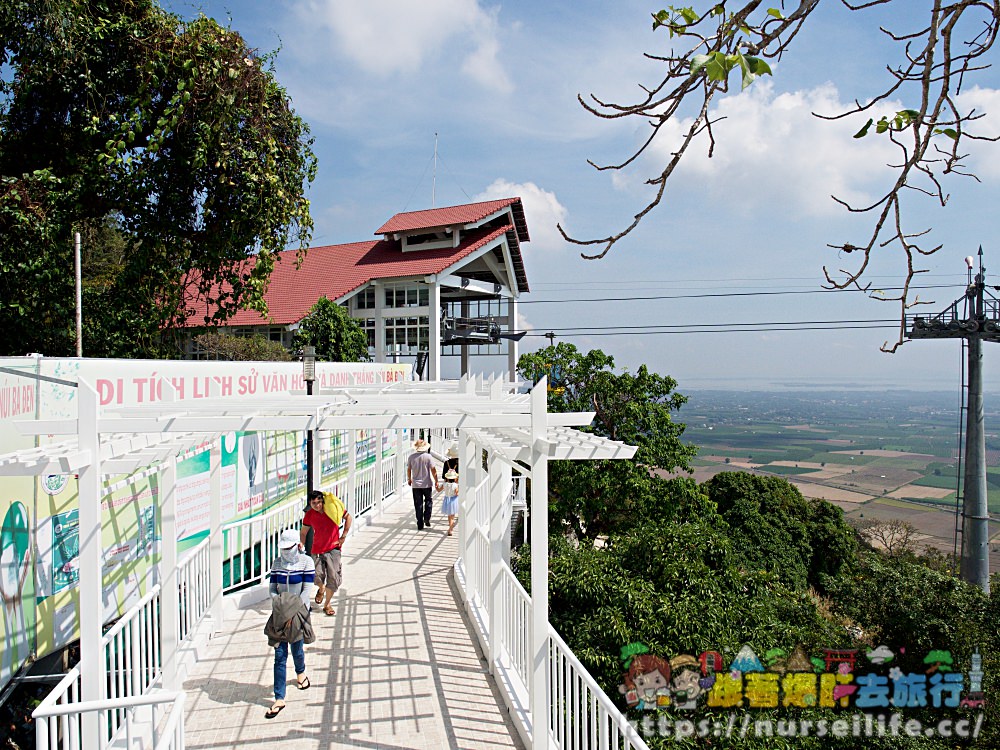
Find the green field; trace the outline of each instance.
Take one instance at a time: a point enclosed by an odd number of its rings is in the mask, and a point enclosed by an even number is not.
[[[850,473],[810,482],[882,498],[891,492],[921,506],[954,507],[960,422],[955,394],[877,392],[782,393],[714,391],[692,394],[677,419],[687,424],[683,439],[697,446],[700,454],[751,463],[770,474],[792,477],[817,473],[817,469],[794,466],[776,466],[776,462],[817,464],[831,474],[850,466]],[[990,466],[987,473],[988,503],[991,513],[1000,514],[1000,467]],[[1000,447],[1000,412],[987,413],[987,449]],[[912,485],[950,491],[944,498],[907,497],[906,487]],[[693,466],[720,466],[718,461],[696,459]],[[910,455],[881,455],[886,451]]]

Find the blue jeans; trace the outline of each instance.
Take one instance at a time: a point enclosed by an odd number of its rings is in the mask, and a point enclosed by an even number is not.
[[[275,656],[273,672],[274,676],[274,692],[275,700],[284,700],[286,692],[287,657],[290,644],[296,674],[300,675],[305,673],[304,638],[291,644],[280,642],[275,648]]]

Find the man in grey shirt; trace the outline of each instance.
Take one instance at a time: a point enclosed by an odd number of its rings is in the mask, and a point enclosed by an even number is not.
[[[414,444],[414,452],[409,456],[407,466],[407,477],[408,483],[412,489],[414,507],[418,531],[431,525],[431,515],[433,506],[432,491],[438,484],[437,472],[429,452],[431,447],[424,439],[418,439]]]

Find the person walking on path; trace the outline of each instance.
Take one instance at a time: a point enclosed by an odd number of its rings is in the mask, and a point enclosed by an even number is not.
[[[446,475],[448,471],[454,471],[456,476],[460,474],[459,467],[459,453],[454,445],[448,448],[442,470],[442,476]]]
[[[458,474],[453,470],[449,470],[444,473],[443,493],[444,497],[441,509],[442,513],[448,517],[448,526],[447,535],[452,537],[456,517],[458,513],[458,494],[459,490],[458,479]]]
[[[324,615],[333,616],[335,612],[331,605],[332,598],[342,583],[342,547],[352,524],[352,515],[345,509],[343,516],[344,529],[341,535],[339,523],[326,513],[324,507],[325,498],[323,491],[315,490],[308,497],[309,507],[305,512],[300,530],[300,547],[304,549],[309,530],[313,530],[313,539],[311,553],[315,566],[316,574],[315,578],[318,588],[315,598],[315,604],[322,604]]]
[[[314,636],[309,617],[309,587],[314,579],[314,565],[312,559],[299,551],[299,533],[292,528],[282,532],[279,538],[279,555],[272,564],[269,574],[269,591],[272,602],[272,613],[264,629],[274,650],[274,702],[265,714],[266,719],[274,719],[285,707],[287,658],[290,649],[296,673],[298,690],[307,690],[311,685],[306,673],[304,645],[313,641]]]
[[[432,490],[440,489],[436,469],[434,465],[434,460],[430,455],[430,446],[424,439],[418,439],[414,444],[414,452],[409,456],[407,466],[407,481],[412,490],[417,527],[419,531],[430,526],[433,507]]]

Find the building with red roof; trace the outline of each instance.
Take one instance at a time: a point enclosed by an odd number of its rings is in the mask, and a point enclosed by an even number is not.
[[[298,267],[294,250],[279,254],[266,295],[268,316],[249,310],[239,311],[217,330],[236,335],[261,335],[290,347],[293,332],[321,296],[343,305],[368,333],[370,355],[376,363],[425,354],[428,379],[440,379],[442,354],[462,356],[462,372],[467,372],[470,353],[500,354],[506,348],[509,372],[515,372],[520,334],[515,332],[517,299],[529,289],[520,246],[529,236],[520,197],[395,214],[375,232],[376,240],[310,248]],[[215,307],[202,298],[189,301],[187,329],[209,328]]]

